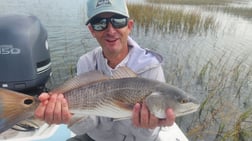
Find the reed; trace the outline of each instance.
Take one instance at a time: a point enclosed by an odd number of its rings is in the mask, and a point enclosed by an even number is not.
[[[249,102],[252,97],[252,88],[249,88],[248,84],[251,81],[249,76],[252,76],[252,68],[247,67],[246,63],[249,57],[245,55],[242,59],[234,58],[232,54],[224,53],[220,56],[211,58],[204,64],[197,66],[198,63],[192,64],[189,60],[200,60],[192,50],[193,55],[189,54],[180,58],[180,49],[176,48],[177,49],[170,50],[174,55],[171,61],[165,69],[167,72],[167,77],[168,83],[181,87],[191,93],[197,93],[201,92],[202,102],[199,111],[195,114],[177,119],[177,122],[181,128],[185,130],[190,140],[200,140],[204,139],[211,140],[223,140],[221,141],[242,139],[246,140],[252,137],[252,113],[246,110],[252,106]],[[155,5],[133,4],[128,4],[129,11],[131,16],[135,21],[137,30],[144,29],[145,34],[151,31],[152,34],[156,32],[158,34],[175,34],[179,33],[191,35],[213,32],[217,29],[218,25],[213,16],[202,16],[200,12],[196,11],[192,11],[186,12],[182,10],[174,8],[169,8]],[[194,69],[196,64],[196,69]]]
[[[155,3],[175,4],[178,5],[191,5],[195,6],[196,5],[204,7],[202,8],[207,8],[208,10],[217,11],[223,11],[223,12],[237,16],[240,16],[246,18],[252,18],[252,8],[250,7],[233,7],[227,4],[234,2],[236,1],[232,0],[208,0],[210,1],[204,0],[147,0],[148,2]],[[220,6],[220,5],[224,5],[225,6]]]
[[[148,2],[159,3],[177,4],[193,5],[217,5],[229,3],[233,1],[234,0],[147,0]]]
[[[252,8],[244,7],[225,7],[221,9],[223,10],[221,11],[227,12],[225,13],[229,13],[236,16],[240,16],[242,17],[251,19],[252,17]]]
[[[251,99],[252,90],[247,84],[251,81],[248,77],[252,75],[252,68],[247,66],[246,62],[247,62],[248,57],[244,56],[241,60],[236,59],[235,64],[228,54],[224,54],[218,58],[220,59],[212,58],[204,65],[198,71],[197,75],[191,79],[192,87],[202,88],[195,91],[191,91],[191,93],[196,93],[200,91],[205,98],[201,101],[201,106],[197,114],[192,115],[191,120],[189,118],[190,126],[183,127],[186,123],[188,121],[188,117],[183,117],[177,120],[180,126],[187,131],[187,136],[192,140],[200,140],[204,139],[209,140],[216,140],[227,141],[231,140],[238,141],[246,141],[252,138],[252,104],[245,105],[246,101],[247,100]],[[183,82],[184,80],[180,81]]]
[[[137,30],[142,29],[144,29],[146,34],[150,31],[166,34],[167,33],[184,33],[192,35],[193,34],[199,34],[206,33],[211,30],[211,31],[215,31],[217,29],[218,25],[216,21],[213,16],[207,16],[205,17],[201,15],[201,13],[196,11],[186,12],[182,10],[178,9],[173,9],[165,7],[154,5],[139,4],[135,4],[129,3],[128,6],[129,11],[131,18],[135,20]]]

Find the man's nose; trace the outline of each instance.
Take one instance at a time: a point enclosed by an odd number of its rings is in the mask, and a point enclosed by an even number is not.
[[[106,30],[108,31],[106,32],[113,33],[116,31],[115,29],[109,21],[108,26]]]

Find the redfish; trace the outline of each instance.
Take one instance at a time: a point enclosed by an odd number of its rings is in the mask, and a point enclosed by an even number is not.
[[[133,108],[136,103],[145,103],[151,113],[157,117],[162,119],[166,117],[165,112],[167,108],[172,108],[176,116],[177,117],[192,113],[198,110],[199,104],[197,101],[182,90],[166,83],[161,82],[145,78],[137,77],[135,73],[128,68],[124,67],[120,67],[114,72],[112,77],[109,77],[97,71],[91,71],[75,77],[67,81],[57,88],[51,91],[53,93],[62,93],[68,102],[70,112],[74,115],[82,116],[90,115],[106,117],[118,119],[127,119],[131,118]],[[38,98],[21,93],[5,89],[0,89],[0,133],[10,128],[20,121],[32,117],[39,103]]]

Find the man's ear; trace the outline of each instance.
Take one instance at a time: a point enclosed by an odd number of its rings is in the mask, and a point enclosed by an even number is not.
[[[128,27],[131,33],[132,29],[133,31],[134,22],[131,18],[128,22]]]
[[[95,32],[90,24],[87,25],[89,30],[94,38],[95,38]]]

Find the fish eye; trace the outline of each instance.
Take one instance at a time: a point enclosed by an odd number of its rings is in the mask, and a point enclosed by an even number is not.
[[[182,99],[180,102],[181,104],[188,103],[188,100],[186,99]]]
[[[31,99],[25,99],[24,102],[25,105],[29,105],[33,103],[33,100]]]

